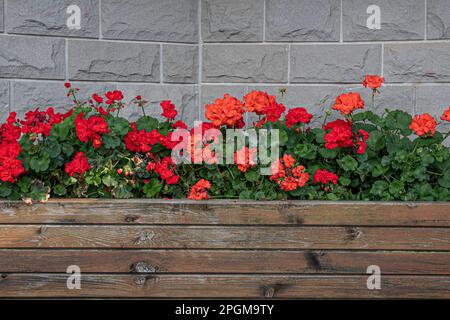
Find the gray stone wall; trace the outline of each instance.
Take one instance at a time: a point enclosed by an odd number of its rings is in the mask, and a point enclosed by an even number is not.
[[[80,97],[84,99],[94,92],[121,88],[129,101],[138,93],[152,102],[150,113],[158,116],[160,100],[170,99],[176,103],[184,120],[190,123],[202,117],[204,105],[227,92],[240,96],[253,89],[263,89],[280,96],[279,89],[288,89],[282,100],[288,107],[304,106],[317,113],[329,108],[338,94],[357,89],[369,102],[370,93],[359,85],[366,73],[385,75],[386,83],[378,100],[378,108],[399,108],[412,112],[430,112],[438,116],[450,103],[450,0],[38,0],[0,0],[0,119],[4,119],[10,110],[23,114],[28,109],[51,106],[63,110],[72,106],[65,95],[64,82],[69,81],[81,89]],[[380,8],[381,29],[367,28],[367,8],[374,4]],[[69,29],[66,23],[69,16],[67,9],[71,4],[80,7],[80,29]],[[131,117],[138,115],[131,105],[126,112]]]

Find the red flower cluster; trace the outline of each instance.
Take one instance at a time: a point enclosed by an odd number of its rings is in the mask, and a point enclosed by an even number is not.
[[[352,126],[351,122],[339,119],[328,123],[324,126],[324,130],[328,131],[324,137],[326,143],[325,146],[328,149],[334,149],[340,147],[344,148],[349,147],[353,147],[353,143],[352,139],[353,135],[352,130]]]
[[[335,174],[326,170],[324,170],[318,169],[315,174],[313,180],[314,184],[327,184],[331,183],[332,184],[337,185],[339,177]]]
[[[17,159],[21,151],[20,145],[17,140],[20,138],[21,132],[19,127],[15,126],[16,120],[16,113],[12,112],[9,116],[6,123],[0,126],[0,180],[4,182],[9,182],[14,183],[17,177],[18,177],[25,172],[22,163],[22,161]]]
[[[259,115],[265,116],[254,126],[260,127],[268,121],[275,122],[279,119],[286,109],[284,105],[276,103],[276,97],[272,95],[267,94],[267,92],[257,91],[252,91],[244,96],[245,107],[248,112],[254,112]]]
[[[434,136],[437,125],[436,121],[435,120],[430,114],[426,113],[422,114],[424,115],[415,115],[410,125],[410,129],[414,131],[418,136],[426,136],[424,135]]]
[[[225,125],[231,128],[235,127],[238,128],[242,128],[245,124],[243,120],[243,116],[244,110],[241,102],[237,99],[233,97],[226,93],[222,99],[216,99],[214,104],[207,104],[206,106],[205,117],[212,122],[213,126],[219,127]]]
[[[211,183],[204,179],[200,179],[195,185],[191,187],[190,192],[188,196],[189,199],[196,200],[207,200],[209,197],[207,193],[207,192],[211,187]]]
[[[381,86],[384,82],[384,77],[380,77],[377,75],[366,75],[364,81],[363,80],[363,85],[364,87],[368,87],[375,91],[379,88],[381,87]]]
[[[286,125],[289,129],[290,128],[294,125],[301,123],[306,124],[310,122],[313,117],[311,114],[309,114],[305,108],[300,107],[298,108],[294,108],[289,110],[286,116]]]
[[[275,181],[284,191],[291,191],[295,190],[299,187],[304,187],[309,179],[309,174],[305,171],[305,167],[301,165],[294,167],[295,163],[295,159],[290,155],[284,155],[283,158],[276,160],[272,165],[272,175],[270,178],[271,181]]]
[[[151,151],[151,147],[157,143],[159,143],[168,149],[173,149],[178,142],[176,141],[171,141],[172,132],[169,132],[168,136],[166,137],[158,132],[157,130],[153,130],[150,132],[148,132],[143,129],[138,131],[135,122],[130,124],[132,130],[124,137],[124,142],[126,147],[129,151],[136,152],[146,153]]]
[[[75,120],[75,127],[77,135],[80,141],[87,143],[87,142],[91,141],[95,149],[96,148],[100,148],[102,145],[101,135],[109,133],[108,125],[104,118],[99,116],[92,116],[87,119],[84,118],[84,112],[78,114]]]
[[[445,110],[441,117],[442,120],[450,122],[450,105],[446,111]]]
[[[33,133],[37,135],[42,134],[46,136],[50,135],[50,132],[53,125],[61,123],[63,120],[72,114],[73,110],[63,115],[59,113],[55,113],[53,108],[49,107],[45,112],[38,109],[34,111],[28,111],[25,115],[25,120],[20,121],[22,133],[27,134]]]
[[[341,112],[346,115],[348,115],[352,112],[357,109],[363,109],[364,107],[364,102],[361,97],[359,93],[354,93],[350,92],[347,94],[342,94],[336,98],[336,100],[332,108],[332,109],[337,110]]]
[[[324,126],[324,130],[327,131],[324,137],[326,143],[324,147],[331,150],[339,147],[344,148],[351,148],[357,145],[357,154],[364,154],[366,147],[366,141],[369,137],[369,134],[365,131],[361,129],[357,133],[353,133],[352,128],[352,124],[350,121],[346,121],[339,119],[328,123]]]
[[[110,91],[105,94],[105,95],[107,99],[106,104],[110,105],[117,101],[117,102],[121,101],[124,97],[122,92],[118,90],[113,90],[115,91]]]
[[[165,100],[160,103],[161,108],[162,106],[163,111],[162,116],[166,118],[171,120],[175,118],[176,117],[178,113],[175,108],[175,105],[170,102],[172,101],[168,100]]]
[[[364,153],[366,149],[366,142],[369,137],[369,133],[362,129],[360,129],[354,136],[356,140],[356,145],[358,146],[357,151],[358,154],[364,154]]]
[[[161,160],[162,161],[154,162],[150,162],[147,166],[147,171],[149,171],[153,170],[158,174],[159,174],[162,179],[169,185],[176,184],[178,183],[180,177],[173,172],[176,170],[176,166],[172,160],[171,157],[166,157]]]
[[[248,147],[243,147],[243,148],[235,152],[234,157],[234,161],[237,166],[238,170],[242,172],[246,172],[248,168],[255,166],[255,157],[257,152],[256,148],[249,149]]]
[[[86,171],[90,169],[90,164],[89,166],[88,160],[83,152],[78,152],[73,159],[73,160],[65,165],[65,172],[71,176],[73,176],[77,174],[83,175]]]
[[[97,94],[95,92],[92,96],[93,100],[97,102],[99,104],[103,103],[103,98]]]

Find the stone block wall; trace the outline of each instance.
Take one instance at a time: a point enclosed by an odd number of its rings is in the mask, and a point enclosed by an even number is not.
[[[148,113],[160,114],[159,101],[170,98],[178,107],[184,120],[190,123],[202,117],[204,105],[227,92],[240,96],[253,89],[263,89],[281,97],[278,89],[287,88],[282,101],[289,107],[304,106],[316,113],[329,108],[338,94],[351,90],[360,91],[369,103],[370,92],[362,89],[360,84],[365,73],[385,75],[386,83],[378,100],[378,108],[399,108],[412,112],[429,112],[437,115],[450,104],[450,0],[38,0],[0,0],[0,117],[3,121],[10,110],[21,113],[34,108],[51,106],[63,110],[69,108],[71,102],[66,98],[63,83],[68,80],[81,89],[80,96],[84,99],[94,92],[119,88],[124,91],[127,101],[139,93],[152,103]],[[80,10],[80,29],[73,29],[66,25],[71,13],[66,8],[75,4]],[[369,29],[366,22],[372,14],[368,8],[375,5],[380,9],[380,29]],[[131,118],[137,115],[131,105],[126,112]]]

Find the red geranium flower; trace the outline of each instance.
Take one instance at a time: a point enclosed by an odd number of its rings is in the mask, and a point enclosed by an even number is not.
[[[243,121],[243,117],[244,109],[242,103],[237,99],[233,97],[226,93],[222,99],[216,99],[214,104],[207,104],[206,106],[205,117],[212,122],[213,126],[219,127],[225,125],[231,128],[233,127],[242,128],[245,124]]]
[[[172,101],[168,100],[165,100],[160,103],[161,108],[162,106],[163,111],[162,116],[168,119],[174,119],[178,113],[175,108],[175,105],[170,102]]]
[[[435,133],[435,131],[437,124],[435,120],[430,114],[426,113],[422,114],[424,115],[415,115],[410,125],[410,129],[414,131],[419,137],[426,135],[433,136]]]
[[[354,93],[350,92],[347,94],[342,94],[336,98],[336,100],[332,108],[335,110],[338,110],[344,114],[347,115],[357,109],[363,109],[364,107],[364,102],[361,98],[360,94],[358,93]]]
[[[246,172],[248,168],[255,166],[255,157],[257,152],[256,148],[249,149],[248,147],[243,147],[243,148],[235,152],[234,157],[234,161],[237,166],[238,170],[242,172]]]
[[[381,87],[381,86],[384,82],[384,77],[380,77],[377,75],[366,75],[364,80],[363,83],[364,87],[368,87],[375,91],[376,90]]]
[[[105,94],[106,98],[109,99],[105,103],[109,105],[117,101],[121,101],[123,98],[124,97],[122,92],[118,90],[114,90],[116,91],[110,91]]]
[[[92,96],[92,97],[97,103],[101,104],[103,102],[103,98],[97,94],[95,92]]]
[[[450,122],[450,105],[447,110],[442,114],[441,118],[442,120]]]
[[[313,180],[314,184],[326,184],[330,183],[336,185],[337,185],[339,177],[335,174],[326,170],[324,170],[318,169],[315,174]]]
[[[354,144],[352,140],[353,135],[352,130],[351,122],[344,121],[344,120],[339,119],[329,123],[324,126],[324,128],[327,132],[324,137],[325,143],[326,141],[325,147],[328,149],[334,149],[340,147],[346,148],[347,147],[353,147]]]
[[[86,143],[90,141],[93,142],[94,148],[98,148],[102,146],[101,137],[102,134],[108,134],[109,132],[108,124],[104,118],[99,116],[92,116],[87,119],[84,118],[84,112],[78,114],[75,120],[75,127],[77,135],[79,140]]]
[[[196,184],[191,187],[190,192],[188,198],[194,200],[205,200],[209,198],[207,192],[211,187],[211,183],[204,179],[200,179]]]
[[[91,168],[88,162],[88,160],[83,152],[78,152],[73,159],[73,160],[65,165],[65,172],[71,176],[73,176],[78,173],[78,174],[82,175],[88,170]]]
[[[286,127],[291,128],[293,124],[294,125],[300,123],[306,124],[310,122],[313,116],[307,112],[308,111],[304,108],[300,107],[298,108],[294,108],[289,110],[286,116]]]

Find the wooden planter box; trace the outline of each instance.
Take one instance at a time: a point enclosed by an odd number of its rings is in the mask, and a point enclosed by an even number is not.
[[[29,205],[19,202],[0,201],[0,297],[138,297],[161,298],[450,298],[450,203],[276,202],[216,201],[199,202],[162,200],[53,200],[44,204]],[[66,270],[69,265],[78,265],[81,270],[81,290],[68,290],[66,283],[68,276]],[[369,290],[366,284],[369,276],[366,271],[369,265],[378,265],[381,269],[381,290]]]

